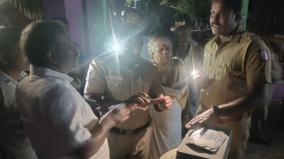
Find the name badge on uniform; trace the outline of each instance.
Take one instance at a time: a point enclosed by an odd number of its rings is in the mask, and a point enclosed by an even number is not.
[[[269,59],[268,51],[264,49],[260,51],[260,56],[261,60],[266,61]]]
[[[111,79],[116,80],[123,80],[123,77],[121,76],[110,76]]]

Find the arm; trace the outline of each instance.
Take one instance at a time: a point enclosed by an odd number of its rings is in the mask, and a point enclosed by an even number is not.
[[[269,104],[270,98],[269,94],[266,92],[271,92],[271,88],[270,84],[259,84],[261,85],[257,85],[253,88],[250,88],[250,89],[246,95],[242,97],[228,103],[217,106],[219,110],[219,112],[218,112],[221,117],[224,116],[228,116],[232,114],[241,114],[245,112],[251,111],[259,107],[262,107],[268,104]]]
[[[99,107],[102,114],[104,114],[109,111],[110,107],[117,104],[122,103],[126,103],[127,107],[134,108],[138,106],[143,107],[149,103],[148,95],[144,93],[141,93],[134,95],[123,101],[114,100],[109,98],[105,95],[106,88],[106,84],[105,73],[103,67],[98,65],[93,61],[90,65],[88,72],[87,79],[86,87],[85,88],[85,92],[84,96],[88,103],[94,107],[97,108]]]
[[[84,97],[93,109],[94,110],[98,110],[102,112],[102,114],[104,114],[108,112],[108,107],[115,104],[121,103],[121,101],[116,101],[108,99],[104,96],[106,89],[106,84],[105,73],[103,67],[96,62],[95,61],[91,61],[93,62],[89,65],[89,67],[86,80],[86,84],[84,92]]]
[[[165,96],[160,81],[158,69],[157,71],[155,67],[153,67],[153,72],[155,73],[152,73],[154,76],[152,80],[151,87],[149,91],[150,97],[153,98],[159,98],[163,100],[164,101],[160,103],[162,104],[154,104],[155,110],[158,111],[163,111],[165,109],[170,109],[172,105],[172,100],[170,96]]]
[[[40,104],[46,117],[51,130],[57,136],[53,139],[59,143],[56,146],[62,149],[62,153],[67,154],[76,154],[82,158],[88,158],[96,154],[105,141],[106,138],[110,129],[117,124],[126,120],[129,118],[130,109],[123,107],[117,107],[112,110],[106,114],[98,124],[98,120],[93,114],[90,108],[86,105],[82,105],[85,101],[80,97],[76,96],[70,92],[70,90],[63,87],[58,86],[54,86],[51,90],[48,90],[40,99]],[[51,100],[50,101],[50,97],[56,97]],[[86,121],[88,124],[86,125]]]
[[[93,109],[95,111],[100,111],[99,113],[105,114],[109,111],[109,107],[113,105],[114,105],[124,102],[122,101],[118,101],[107,99],[102,95],[97,93],[85,93],[84,96],[85,99],[88,103]]]
[[[79,149],[79,152],[83,158],[88,158],[94,155],[98,151],[105,141],[111,128],[119,123],[124,121],[128,119],[129,117],[129,113],[130,113],[129,109],[125,108],[117,108],[108,113],[101,121],[97,126],[90,130],[92,135],[90,139],[88,140],[84,146]]]
[[[220,115],[228,115],[232,114],[241,113],[253,110],[259,107],[262,107],[270,103],[271,97],[271,63],[272,57],[268,49],[262,41],[257,40],[256,42],[252,43],[245,58],[245,64],[244,62],[248,90],[245,96],[230,102],[217,106],[220,110]]]
[[[266,47],[262,47],[256,44],[259,43],[253,43],[249,49],[246,55],[244,64],[245,68],[246,79],[248,90],[245,95],[241,97],[230,102],[219,105],[209,109],[199,115],[192,120],[187,124],[187,128],[196,123],[201,123],[207,120],[213,115],[217,115],[221,118],[226,116],[229,117],[232,115],[236,115],[244,113],[266,105],[270,102],[271,96],[271,55],[269,51]],[[263,54],[267,54],[267,56],[262,56]],[[261,51],[266,51],[265,53]]]

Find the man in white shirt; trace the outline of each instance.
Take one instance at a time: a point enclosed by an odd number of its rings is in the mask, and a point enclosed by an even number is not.
[[[12,27],[2,27],[0,30],[0,159],[37,159],[36,154],[33,149],[28,138],[21,121],[20,122],[18,111],[18,107],[16,104],[15,93],[17,82],[17,80],[21,78],[21,76],[26,69],[28,69],[28,63],[26,58],[20,50],[18,43],[20,38],[21,32],[18,28]]]
[[[130,108],[140,104],[145,105],[149,100],[140,95],[138,100],[138,96],[132,100],[128,100],[128,103],[120,104],[108,113],[99,121],[89,106],[76,90],[71,85],[72,78],[65,74],[76,67],[77,61],[79,55],[71,42],[65,27],[61,22],[55,21],[41,21],[34,22],[27,26],[22,33],[20,44],[21,48],[25,53],[32,64],[29,77],[20,82],[16,90],[16,94],[17,102],[19,106],[22,120],[29,136],[32,144],[38,155],[42,159],[90,158],[105,159],[109,158],[109,152],[106,138],[110,129],[117,124],[124,121],[129,118]]]

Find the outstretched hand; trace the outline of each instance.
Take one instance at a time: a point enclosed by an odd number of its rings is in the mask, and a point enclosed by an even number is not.
[[[153,104],[154,106],[157,111],[161,111],[170,109],[172,106],[172,98],[169,96],[160,95],[160,97],[153,99],[152,98],[150,104]]]
[[[214,115],[214,111],[213,108],[211,108],[207,110],[200,114],[195,117],[184,126],[188,129],[189,129],[193,126],[196,125],[201,124],[208,120],[208,119]]]
[[[116,125],[125,121],[130,117],[130,109],[126,108],[128,107],[123,106],[122,107],[118,107],[111,110],[103,116],[101,120],[101,124],[109,128],[111,128]]]
[[[163,102],[162,102],[165,109],[170,109],[172,106],[172,98],[169,96],[160,95],[159,99],[163,100]]]
[[[127,106],[132,107],[146,107],[149,103],[150,105],[150,99],[148,94],[144,92],[139,92],[141,93],[132,96],[126,100],[123,102],[125,102]]]

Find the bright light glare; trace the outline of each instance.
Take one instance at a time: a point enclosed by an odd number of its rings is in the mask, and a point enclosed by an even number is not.
[[[112,47],[114,52],[120,52],[121,50],[121,46],[116,42],[115,42]]]
[[[200,77],[199,72],[197,70],[193,70],[191,73],[192,78],[196,79],[196,78]]]

